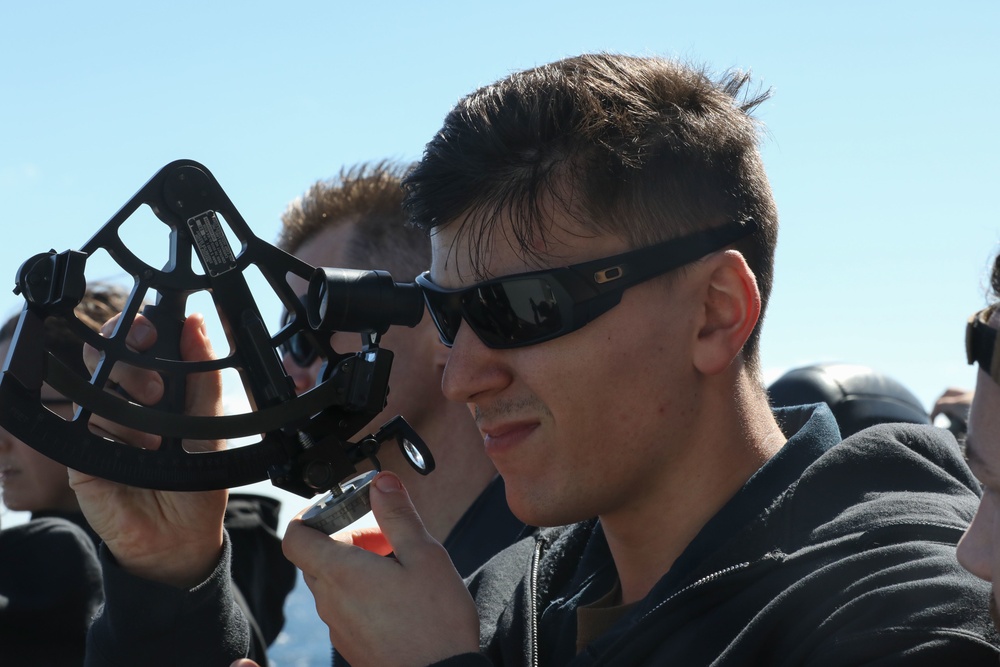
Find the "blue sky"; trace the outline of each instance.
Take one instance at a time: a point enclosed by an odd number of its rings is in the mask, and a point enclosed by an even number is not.
[[[965,363],[962,342],[965,318],[984,304],[986,269],[1000,242],[997,106],[1000,101],[1000,4],[996,0],[792,2],[533,2],[477,3],[192,2],[7,3],[0,13],[0,215],[8,238],[0,246],[0,287],[34,253],[80,247],[157,169],[178,158],[196,159],[211,170],[258,236],[272,242],[284,207],[316,180],[334,175],[342,165],[382,158],[414,160],[459,96],[516,70],[591,50],[672,56],[722,69],[748,69],[775,95],[757,114],[767,127],[762,151],[781,216],[775,287],[763,335],[762,360],[769,376],[815,361],[844,361],[872,366],[904,382],[928,407],[947,385],[971,385],[975,374]],[[140,256],[164,252],[158,231],[135,238]],[[19,297],[0,289],[0,315],[19,311]]]

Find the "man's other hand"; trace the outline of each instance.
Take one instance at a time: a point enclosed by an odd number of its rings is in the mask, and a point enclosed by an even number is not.
[[[370,489],[372,509],[381,534],[370,531],[343,532],[330,537],[294,519],[287,529],[283,543],[285,555],[303,571],[304,579],[315,597],[319,617],[329,626],[332,645],[355,667],[366,665],[426,665],[451,656],[479,650],[479,618],[473,601],[444,548],[427,533],[398,476],[384,471],[375,477]]]
[[[136,576],[182,588],[190,588],[208,577],[216,566],[222,550],[223,520],[228,492],[224,490],[201,492],[168,492],[131,487],[70,470],[69,479],[87,520],[125,570]],[[158,373],[117,363],[110,376],[113,387],[125,392],[135,402],[148,405],[155,404],[163,394],[163,382]],[[221,414],[221,376],[216,372],[190,375],[186,389],[186,414],[206,416]],[[192,313],[185,321],[180,340],[181,358],[189,362],[215,358],[201,316]],[[94,415],[90,423],[91,429],[124,443],[155,450],[161,441],[159,437],[128,429]],[[147,349],[155,342],[156,332],[151,323],[138,315],[126,339],[128,346],[139,351]],[[224,441],[184,443],[189,451],[223,449]],[[83,356],[92,372],[99,360],[97,351],[86,345]],[[116,322],[114,318],[103,327],[102,334],[109,335]]]

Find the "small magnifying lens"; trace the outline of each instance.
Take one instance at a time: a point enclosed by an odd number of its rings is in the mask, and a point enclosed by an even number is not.
[[[407,438],[403,437],[400,442],[401,448],[409,463],[418,471],[423,472],[427,470],[427,463],[419,448],[413,442]]]

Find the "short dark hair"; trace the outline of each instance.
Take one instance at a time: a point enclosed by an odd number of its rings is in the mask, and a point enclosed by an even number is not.
[[[478,90],[461,100],[446,118],[442,128],[427,145],[423,157],[404,180],[405,204],[413,223],[426,231],[462,219],[460,233],[472,233],[476,255],[469,258],[478,277],[485,277],[482,261],[492,242],[492,233],[501,216],[513,220],[514,245],[527,257],[536,257],[532,241],[545,233],[545,206],[557,206],[592,231],[620,235],[636,248],[730,220],[755,219],[761,230],[736,244],[756,276],[765,308],[771,291],[778,215],[758,151],[758,123],[750,114],[771,92],[748,92],[749,74],[729,71],[715,80],[704,70],[665,59],[591,53],[515,74]],[[743,351],[748,368],[759,378],[759,321]]]
[[[388,270],[396,281],[409,281],[430,266],[430,246],[425,232],[406,225],[406,217],[402,207],[403,193],[400,183],[409,167],[386,160],[343,168],[335,178],[317,181],[304,195],[291,203],[282,216],[282,228],[277,243],[278,247],[292,254],[322,231],[335,226],[352,225],[354,230],[346,249],[347,255],[354,266],[345,268],[368,268]]]
[[[78,320],[94,331],[100,331],[105,322],[121,312],[129,298],[129,292],[125,287],[111,283],[96,282],[88,285],[83,298],[74,309],[74,313]],[[83,340],[69,328],[63,318],[53,316],[47,318],[43,326],[44,344],[46,349],[73,371],[82,376],[89,377],[90,373],[83,360]],[[0,329],[0,342],[12,340],[20,315],[8,319]]]

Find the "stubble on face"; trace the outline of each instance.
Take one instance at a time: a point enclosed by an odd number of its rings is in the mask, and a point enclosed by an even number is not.
[[[489,423],[512,417],[516,417],[526,414],[534,416],[552,417],[551,413],[546,405],[533,394],[525,397],[513,398],[500,398],[492,402],[484,408],[477,404],[470,404],[477,424],[481,428],[482,423]]]

